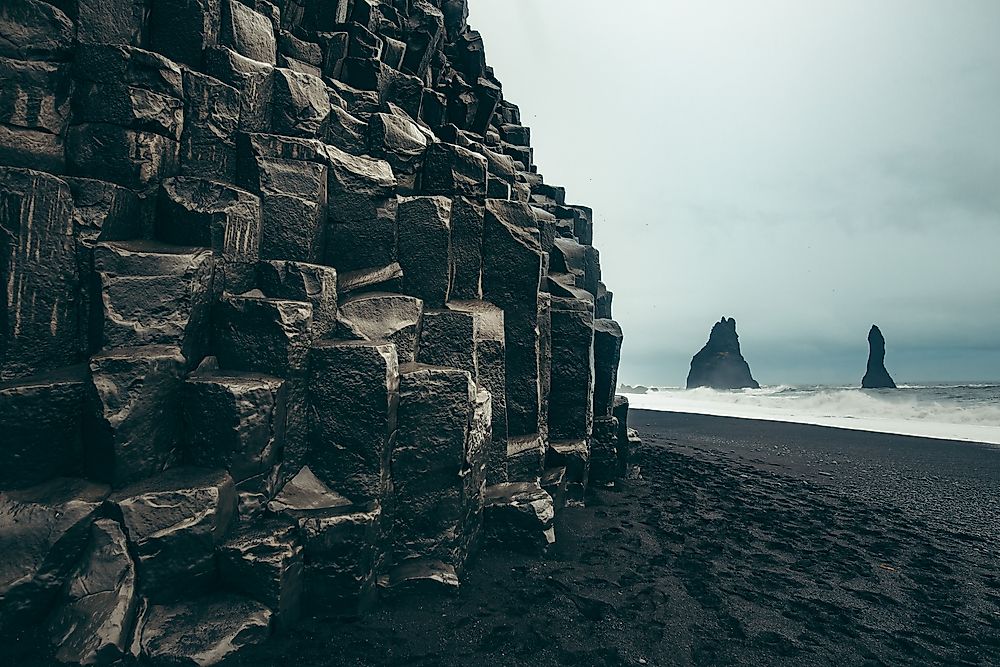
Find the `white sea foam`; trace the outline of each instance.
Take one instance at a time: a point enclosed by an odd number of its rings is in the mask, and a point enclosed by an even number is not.
[[[677,388],[663,388],[644,394],[626,394],[633,408],[801,423],[897,434],[1000,444],[1000,386],[987,384],[971,385],[951,384],[947,385],[905,385],[896,390],[863,390],[852,387],[797,387],[784,385],[764,387],[758,390],[719,391],[703,388],[688,390]]]

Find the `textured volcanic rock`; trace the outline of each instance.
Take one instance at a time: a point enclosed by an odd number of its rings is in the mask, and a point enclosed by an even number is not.
[[[693,357],[687,381],[687,388],[708,387],[720,389],[759,388],[759,383],[752,378],[749,366],[741,354],[735,319],[724,317],[712,327],[709,342]]]
[[[125,534],[115,521],[100,518],[92,526],[87,550],[67,584],[66,597],[50,620],[49,631],[52,641],[58,648],[56,656],[62,663],[103,664],[112,662],[125,655],[128,649],[139,603],[136,584],[136,569],[129,553]]]
[[[884,361],[885,357],[885,339],[877,325],[872,325],[868,335],[869,353],[866,372],[862,380],[862,388],[896,388],[895,384],[885,367]]]
[[[108,491],[107,487],[72,479],[56,479],[21,491],[0,491],[0,550],[5,555],[0,561],[0,634],[28,626],[42,616],[71,573],[79,556],[86,546],[91,524]]]
[[[482,35],[467,26],[467,0],[4,0],[0,13],[0,369],[0,541],[9,555],[0,568],[0,625],[16,634],[36,628],[41,662],[209,664],[267,636],[272,625],[293,631],[302,613],[356,616],[384,593],[458,587],[481,543],[538,552],[552,542],[557,509],[585,502],[590,477],[608,485],[625,472],[636,435],[626,426],[627,406],[614,399],[622,339],[593,242],[593,210],[568,202],[566,188],[546,181],[535,164],[530,131],[487,63]]]

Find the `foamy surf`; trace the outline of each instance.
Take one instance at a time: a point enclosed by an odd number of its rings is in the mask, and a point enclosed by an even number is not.
[[[904,385],[897,390],[863,390],[855,387],[805,386],[767,386],[757,390],[719,391],[703,388],[689,390],[665,387],[642,394],[626,393],[633,408],[817,425],[867,431],[956,440],[1000,444],[1000,385],[991,384]]]

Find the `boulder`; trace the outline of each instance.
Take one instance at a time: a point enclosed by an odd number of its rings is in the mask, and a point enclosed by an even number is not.
[[[687,388],[706,387],[722,390],[748,388],[759,388],[759,384],[751,375],[749,366],[741,354],[735,319],[724,317],[713,326],[708,343],[693,357],[687,381]]]
[[[862,380],[862,388],[885,388],[896,389],[895,384],[885,367],[884,361],[885,357],[885,339],[877,325],[872,325],[868,335],[869,353],[866,372]]]
[[[540,487],[539,483],[517,482],[492,485],[486,488],[484,499],[484,527],[486,543],[497,548],[530,553],[543,553],[556,539],[554,524],[555,515],[552,497]]]
[[[0,244],[0,278],[4,287],[5,297],[0,303],[0,382],[74,364],[79,360],[77,311],[78,275],[74,239],[73,202],[68,184],[55,176],[25,169],[0,167],[0,236],[5,237]]]
[[[400,197],[398,213],[398,242],[399,262],[403,271],[403,289],[405,293],[418,297],[431,307],[441,307],[448,301],[453,271],[453,258],[451,240],[451,222],[452,208],[451,201],[443,196]]]
[[[157,473],[170,463],[176,460],[180,426],[175,418],[179,413],[185,360],[178,347],[152,345],[111,349],[94,356],[90,360],[91,390],[96,411],[89,434],[87,463],[93,476],[119,487]]]
[[[199,468],[177,467],[118,491],[109,499],[117,508],[137,562],[139,577],[139,591],[152,602],[171,602],[210,588],[217,579],[215,548],[223,542],[236,511],[236,496],[232,479],[225,471],[216,471]]]
[[[0,491],[0,548],[5,556],[0,561],[0,636],[26,628],[41,619],[70,575],[87,543],[91,524],[108,492],[106,487],[81,480],[60,478],[26,489],[15,491]]]
[[[139,605],[137,590],[136,568],[129,553],[126,537],[118,523],[109,519],[99,519],[91,526],[89,542],[82,558],[67,583],[63,599],[49,619],[48,632],[51,642],[56,648],[55,658],[64,663],[93,664],[109,664],[123,658],[128,651]]]
[[[261,643],[269,637],[272,613],[268,608],[258,602],[230,594],[217,594],[208,597],[170,604],[149,606],[141,618],[136,632],[135,643],[142,656],[155,664],[164,664],[188,667],[207,667],[218,663],[228,656],[237,655],[243,648]]]

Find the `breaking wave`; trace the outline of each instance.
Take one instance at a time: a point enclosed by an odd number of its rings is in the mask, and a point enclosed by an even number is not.
[[[655,388],[644,394],[627,394],[632,408],[801,423],[897,434],[1000,444],[1000,384],[927,384],[923,385],[902,385],[896,390],[865,390],[854,387],[776,385],[754,390],[718,391],[705,388],[688,390],[666,387]]]

